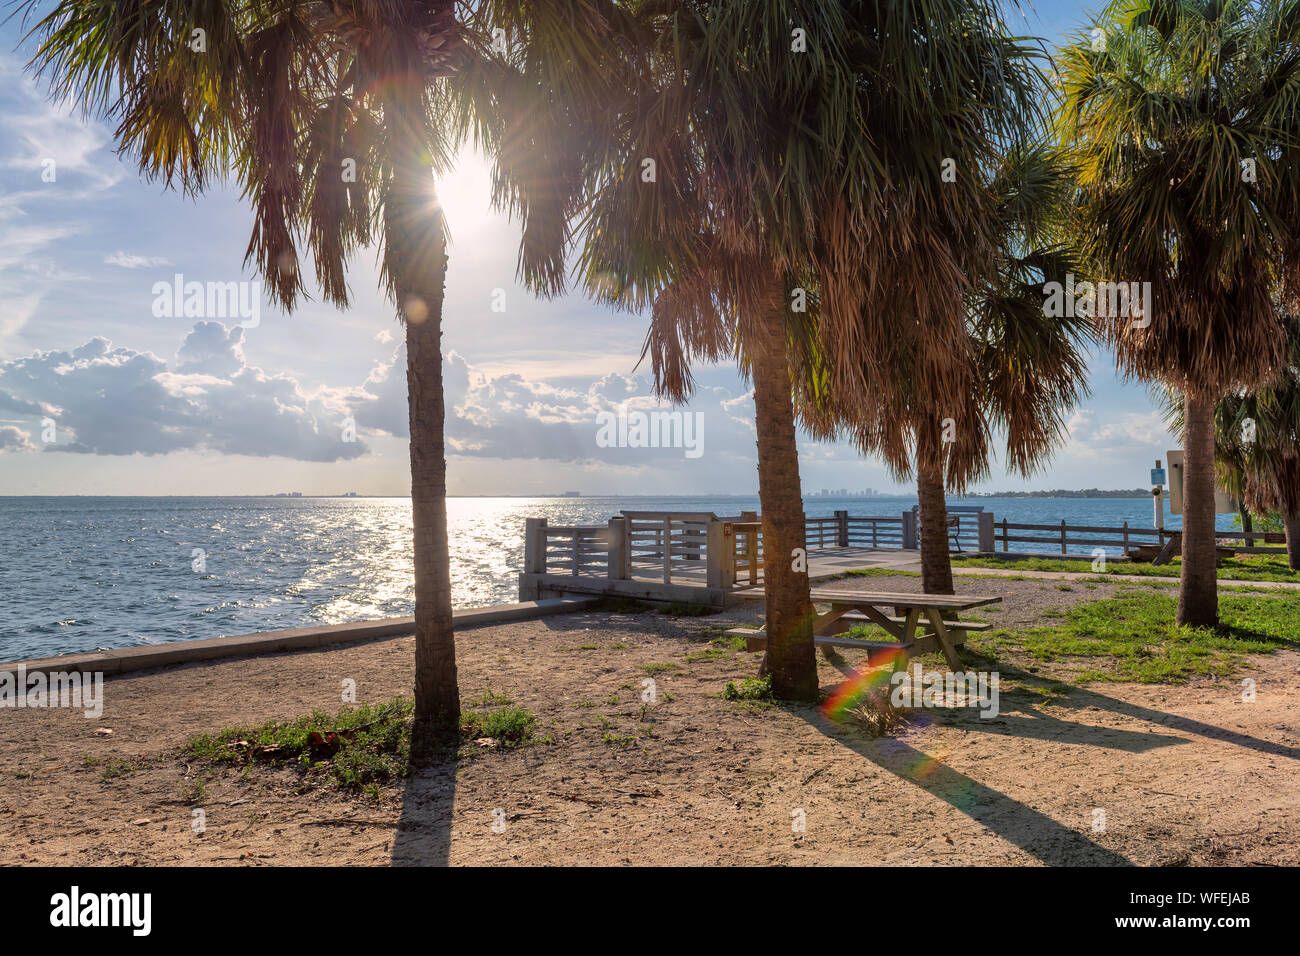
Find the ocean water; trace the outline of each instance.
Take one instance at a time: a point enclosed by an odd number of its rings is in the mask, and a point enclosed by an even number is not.
[[[0,498],[0,661],[311,625],[413,614],[409,498],[49,498]],[[704,511],[727,515],[759,508],[757,497],[635,498],[457,498],[448,500],[453,596],[457,608],[516,601],[526,516],[545,516],[550,524],[603,524],[622,509]],[[976,504],[1014,522],[1041,523],[1152,526],[1151,499],[979,498],[950,504]],[[898,515],[916,502],[914,497],[839,498],[813,496],[804,501],[809,517],[846,509],[853,515]],[[1220,515],[1220,527],[1231,528],[1231,515]],[[1180,518],[1167,517],[1166,527],[1177,528]]]

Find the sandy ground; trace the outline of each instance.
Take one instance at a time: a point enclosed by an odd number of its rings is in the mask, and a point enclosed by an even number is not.
[[[229,768],[203,774],[182,759],[182,746],[192,734],[340,707],[342,680],[354,678],[361,701],[379,702],[410,690],[412,639],[195,665],[122,677],[106,683],[106,710],[98,720],[65,710],[0,709],[0,864],[852,864],[1300,864],[1300,715],[1300,651],[1253,657],[1237,677],[1173,687],[1099,683],[1075,687],[1063,698],[1003,693],[999,718],[981,720],[973,710],[924,711],[902,732],[874,740],[853,723],[835,724],[814,708],[743,705],[719,699],[726,682],[754,674],[758,656],[733,651],[718,659],[686,659],[709,646],[703,630],[758,619],[754,608],[701,619],[587,613],[458,632],[460,679],[466,702],[490,688],[537,712],[542,743],[515,750],[483,750],[449,764],[427,767],[375,799],[349,795],[294,770]],[[963,579],[961,591],[1005,595],[1004,609],[989,616],[1010,624],[1033,619],[1035,608],[1109,594],[1109,586],[1066,592],[1039,582]],[[655,675],[659,700],[642,715],[641,682],[656,663],[676,665]],[[823,690],[832,691],[855,655],[843,663],[820,662]],[[1240,677],[1256,679],[1258,700],[1242,703]],[[914,590],[916,579],[890,578],[889,590]],[[845,585],[879,590],[882,579],[855,579]],[[195,807],[206,815],[205,833],[191,830]]]

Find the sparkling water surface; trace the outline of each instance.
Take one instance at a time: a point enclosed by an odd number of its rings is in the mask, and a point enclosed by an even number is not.
[[[320,624],[349,622],[413,614],[409,498],[174,498],[0,497],[0,661]],[[526,516],[546,517],[550,524],[602,524],[621,510],[711,511],[724,516],[758,508],[757,497],[703,497],[693,498],[455,498],[447,500],[454,606],[477,607],[516,601]],[[949,503],[981,506],[1014,522],[1113,525],[1153,526],[1151,499],[980,498]],[[844,498],[812,496],[804,500],[808,516],[828,515],[841,508],[855,515],[897,515],[915,503],[915,497]],[[1232,517],[1219,515],[1220,528],[1231,528]],[[1178,517],[1167,517],[1166,527],[1179,527]]]

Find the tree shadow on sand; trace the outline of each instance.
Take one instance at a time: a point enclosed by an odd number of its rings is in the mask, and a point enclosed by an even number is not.
[[[413,733],[409,771],[400,790],[401,812],[394,837],[390,860],[392,866],[448,866],[458,764],[457,738],[431,732],[416,723]]]
[[[1158,725],[1180,733],[1221,741],[1269,755],[1294,760],[1300,759],[1300,749],[1215,725],[1112,697],[1085,686],[1042,677],[991,658],[973,655],[975,660],[989,663],[1004,679],[1011,678],[1027,685],[1048,683],[1065,691],[1051,700],[1054,707],[1077,711],[1093,708]],[[1099,728],[1084,724],[1074,724],[1102,733],[1121,733],[1112,728]],[[1035,721],[1047,718],[1041,712],[1026,711]],[[1086,740],[1080,742],[1108,745],[1099,740]],[[977,719],[970,726],[988,723]],[[997,727],[988,727],[990,731],[1001,732]],[[1073,723],[1055,718],[1048,718],[1063,723]],[[1176,737],[1174,742],[1187,742]],[[1030,691],[1030,696],[1040,696]]]
[[[941,800],[1045,864],[1052,866],[1082,865],[1115,866],[1133,865],[1125,857],[1092,841],[1083,834],[985,784],[947,766],[937,758],[893,737],[865,738],[837,724],[818,709],[805,706],[787,706],[788,713],[799,717],[824,734],[890,773]]]

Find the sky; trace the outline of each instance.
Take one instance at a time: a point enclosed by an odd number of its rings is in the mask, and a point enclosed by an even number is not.
[[[401,328],[380,288],[374,250],[363,250],[350,265],[351,307],[344,312],[313,297],[288,316],[257,294],[255,273],[241,267],[253,216],[229,183],[193,199],[139,178],[133,162],[115,155],[111,128],[51,102],[24,69],[32,49],[13,20],[0,27],[0,495],[236,495],[273,493],[395,495],[409,494],[405,365]],[[637,412],[674,412],[654,399],[648,371],[638,368],[645,317],[613,311],[574,294],[547,301],[532,297],[515,281],[518,226],[489,207],[490,174],[482,159],[469,151],[437,186],[452,237],[443,324],[450,495],[639,494],[753,494],[758,490],[752,394],[732,365],[705,367],[681,420],[653,419],[655,427],[683,427],[677,447],[638,447]],[[1175,445],[1143,384],[1118,381],[1111,354],[1091,356],[1090,396],[1069,417],[1069,441],[1046,467],[1029,479],[1006,472],[999,461],[977,491],[1143,487],[1153,461]],[[911,490],[847,443],[817,443],[801,435],[800,458],[804,489]],[[1026,32],[1056,42],[1086,21],[1083,6],[1042,2],[1009,14]],[[216,308],[228,289],[238,290],[228,309]],[[185,308],[195,282],[201,294]]]

